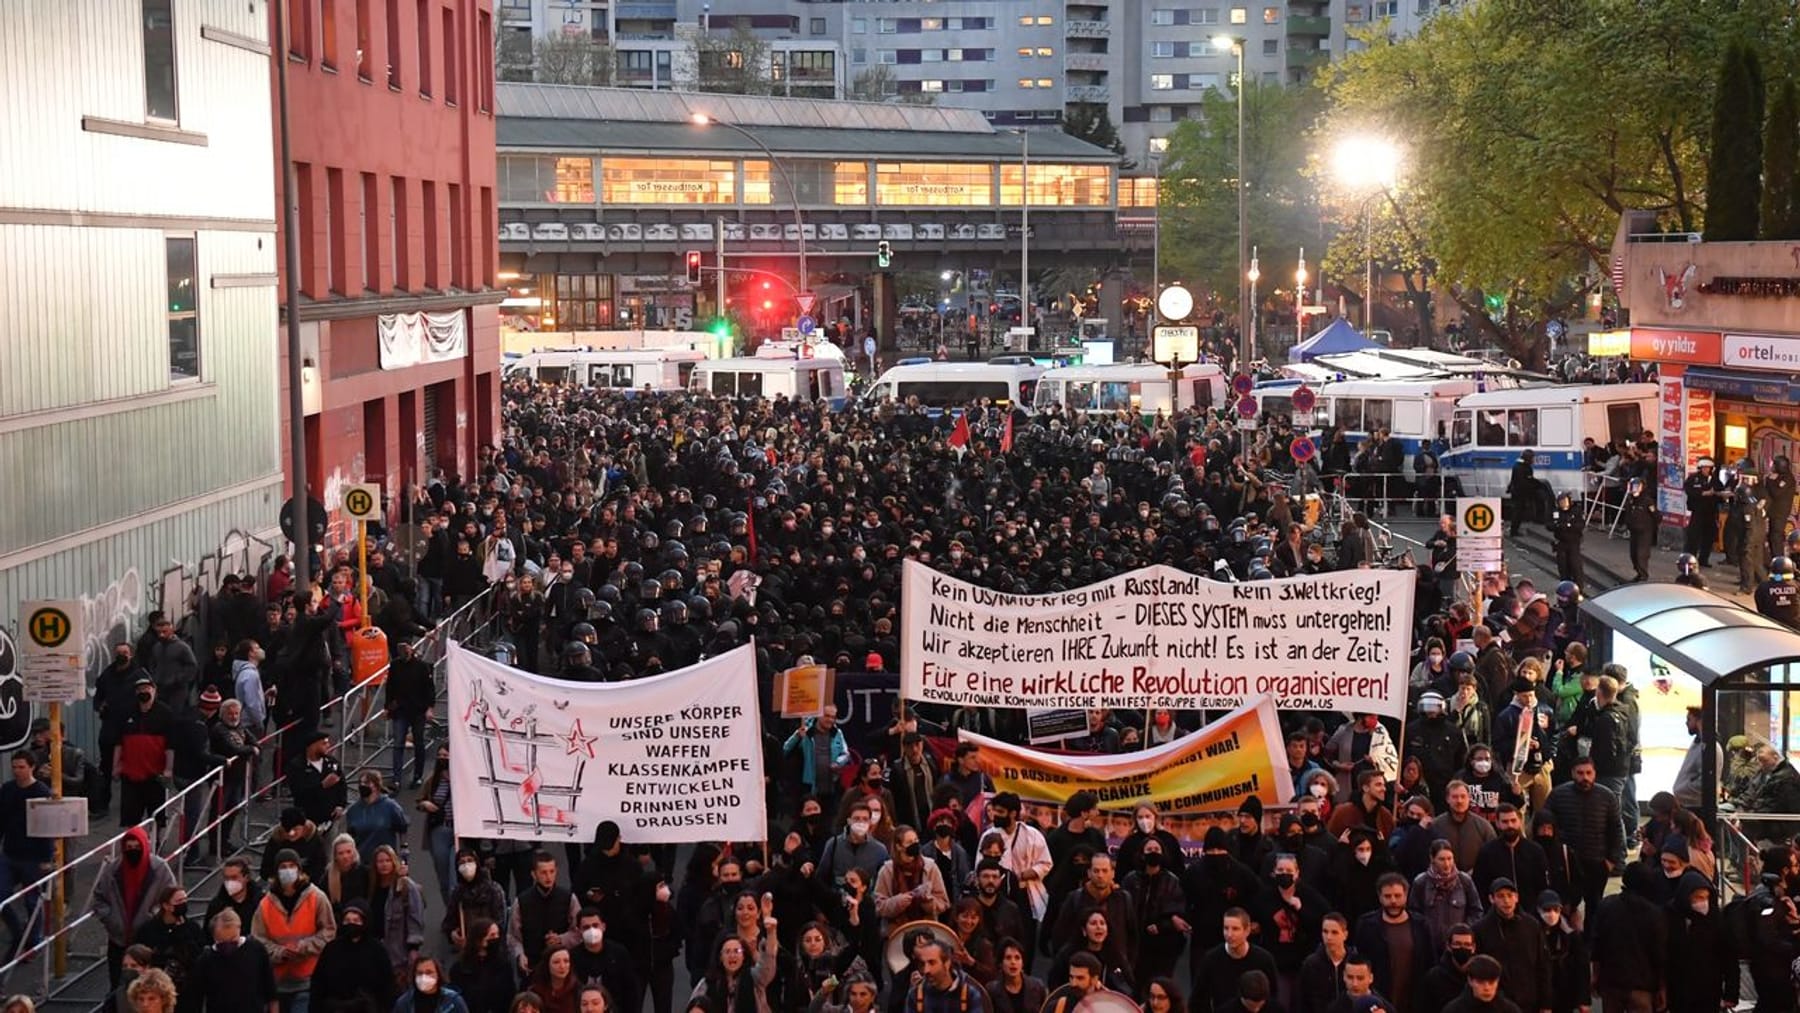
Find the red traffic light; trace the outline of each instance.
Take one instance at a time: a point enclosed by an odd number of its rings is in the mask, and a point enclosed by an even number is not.
[[[761,307],[766,311],[773,310],[773,300],[765,299]]]
[[[686,275],[688,283],[695,286],[700,283],[702,275],[702,252],[697,250],[688,250],[686,254]]]

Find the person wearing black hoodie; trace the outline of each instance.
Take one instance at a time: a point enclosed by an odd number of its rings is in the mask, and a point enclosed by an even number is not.
[[[1264,808],[1261,799],[1253,795],[1244,799],[1237,811],[1235,828],[1228,832],[1229,847],[1240,863],[1253,870],[1260,870],[1275,848],[1262,830]]]
[[[1445,1013],[1521,1013],[1522,1006],[1507,996],[1500,994],[1500,982],[1503,972],[1500,962],[1486,955],[1478,955],[1470,961],[1467,976],[1467,984],[1461,994],[1442,1009]]]
[[[1427,973],[1417,1004],[1418,1009],[1431,1011],[1440,1010],[1464,992],[1467,982],[1467,974],[1470,963],[1477,955],[1473,931],[1467,924],[1458,924],[1451,927],[1446,935],[1446,947],[1439,960]]]
[[[1536,1010],[1548,1009],[1550,1005],[1550,965],[1545,946],[1543,926],[1534,916],[1521,908],[1518,888],[1509,879],[1502,877],[1491,883],[1490,910],[1472,927],[1478,950],[1498,960],[1503,968],[1505,992],[1523,1009]],[[1618,1009],[1608,1003],[1608,1009]]]
[[[1714,1010],[1735,1004],[1739,997],[1740,975],[1738,959],[1732,949],[1712,886],[1701,872],[1689,868],[1683,873],[1665,909],[1669,919],[1666,984],[1669,1010]]]
[[[243,924],[248,924],[263,896],[263,891],[257,878],[253,875],[249,860],[240,855],[226,860],[221,872],[221,885],[219,891],[208,904],[203,920],[205,925],[212,926],[216,915],[227,909],[235,911]]]
[[[1252,903],[1262,888],[1256,873],[1236,860],[1230,850],[1226,831],[1215,826],[1208,829],[1203,839],[1201,859],[1187,863],[1183,875],[1183,885],[1188,909],[1187,920],[1192,928],[1190,939],[1190,959],[1196,964],[1205,953],[1223,941],[1221,926],[1225,911]]]
[[[1592,1006],[1592,972],[1586,938],[1564,917],[1563,900],[1555,891],[1545,890],[1539,896],[1537,903],[1538,916],[1545,928],[1545,948],[1550,964],[1551,999],[1549,1007],[1553,1013],[1574,1013]]]
[[[1322,893],[1328,888],[1330,859],[1326,851],[1308,842],[1302,818],[1290,811],[1281,818],[1275,852],[1271,853],[1258,871],[1266,877],[1272,875],[1275,855],[1285,853],[1294,855],[1298,859],[1301,882]]]
[[[1662,966],[1668,953],[1669,924],[1663,910],[1647,899],[1654,885],[1651,881],[1657,874],[1647,863],[1639,862],[1627,866],[1622,875],[1622,891],[1600,901],[1588,924],[1597,991],[1602,1007],[1608,1010],[1649,1009],[1653,998],[1664,985]]]
[[[1585,878],[1581,864],[1571,848],[1562,842],[1555,816],[1546,810],[1540,810],[1532,816],[1530,836],[1544,854],[1548,888],[1564,898],[1570,906],[1564,913],[1579,927],[1593,912],[1582,910],[1578,919],[1574,908],[1585,894]]]
[[[395,995],[393,968],[379,934],[367,931],[368,911],[361,900],[347,903],[340,912],[337,934],[321,951],[311,978],[309,1010],[319,1013],[381,1013],[392,1008]]]

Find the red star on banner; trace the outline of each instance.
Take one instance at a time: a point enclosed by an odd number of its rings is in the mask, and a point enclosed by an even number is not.
[[[595,747],[597,736],[584,735],[581,721],[578,717],[572,726],[566,739],[567,755],[576,755],[584,752],[588,758],[596,758]]]

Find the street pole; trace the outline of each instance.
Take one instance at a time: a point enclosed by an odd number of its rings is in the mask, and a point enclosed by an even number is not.
[[[1020,281],[1021,327],[1032,328],[1029,274],[1029,247],[1030,237],[1029,214],[1029,132],[1021,129],[1020,134],[1022,143],[1021,178],[1021,277]],[[1025,337],[1026,350],[1034,346],[1035,334]]]
[[[1250,306],[1250,315],[1248,320],[1249,338],[1251,347],[1256,347],[1256,330],[1259,314],[1259,303],[1257,298],[1258,284],[1260,277],[1258,251],[1257,247],[1252,247],[1250,265],[1247,275],[1249,284]]]
[[[1160,293],[1160,182],[1161,157],[1156,157],[1153,161],[1154,170],[1153,183],[1153,206],[1154,210],[1153,225],[1153,246],[1152,291],[1148,313],[1149,326],[1153,327],[1159,322],[1159,312],[1156,305],[1157,297]]]
[[[1372,328],[1374,265],[1372,245],[1372,208],[1373,198],[1364,201],[1366,271],[1365,286],[1365,306],[1364,333],[1366,338]]]
[[[1238,235],[1238,276],[1240,280],[1240,332],[1242,347],[1239,371],[1248,373],[1255,349],[1250,337],[1248,320],[1250,315],[1247,291],[1241,286],[1249,265],[1246,203],[1247,183],[1245,176],[1245,78],[1245,43],[1238,39],[1234,44],[1237,61],[1237,191]]]
[[[795,223],[798,254],[798,292],[804,293],[810,290],[806,242],[804,234],[804,224],[798,191],[786,166],[755,133],[739,125],[703,114],[695,114],[693,121],[700,126],[717,125],[734,131],[749,141],[767,157],[773,170],[789,188],[793,215]]]
[[[272,55],[277,72],[279,134],[282,150],[284,182],[284,254],[286,270],[284,288],[290,452],[291,462],[292,525],[295,547],[295,586],[303,594],[311,594],[311,544],[305,427],[301,327],[298,319],[300,256],[297,172],[291,144],[288,75],[288,0],[278,0],[273,16],[277,29],[277,42]]]
[[[64,797],[62,753],[63,743],[62,717],[63,709],[61,702],[52,701],[48,705],[48,719],[51,733],[50,748],[51,797],[58,800]],[[67,898],[64,887],[66,876],[58,875],[51,880],[50,888],[53,900],[48,933],[60,933],[66,919]],[[52,955],[54,973],[59,976],[67,974],[68,941],[66,935],[56,934]],[[65,861],[65,838],[59,836],[54,839],[53,868],[61,870]]]
[[[722,320],[727,318],[727,295],[725,227],[726,219],[721,216],[716,219],[715,246],[716,265],[720,269],[715,272],[715,314]]]

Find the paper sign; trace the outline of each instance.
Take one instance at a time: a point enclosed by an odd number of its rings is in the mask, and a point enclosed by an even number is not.
[[[776,676],[776,696],[780,715],[784,718],[807,718],[820,716],[826,703],[832,699],[830,671],[823,665],[809,665],[787,669]]]

